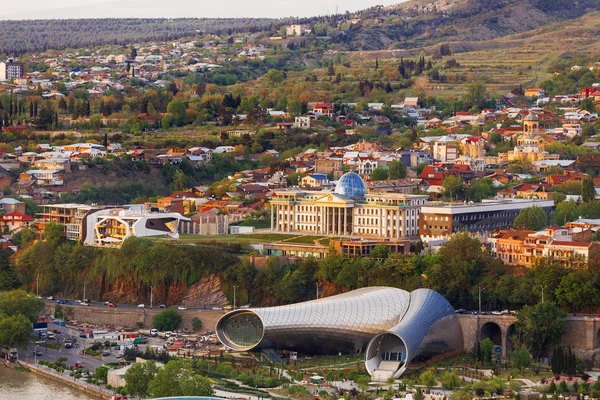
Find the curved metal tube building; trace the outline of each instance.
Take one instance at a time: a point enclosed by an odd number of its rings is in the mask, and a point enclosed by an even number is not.
[[[216,332],[221,343],[234,350],[245,351],[264,348],[287,349],[314,354],[330,354],[340,352],[361,352],[368,343],[365,360],[368,372],[375,378],[385,379],[390,376],[400,376],[410,361],[416,357],[426,357],[462,347],[462,332],[452,307],[440,294],[427,289],[420,289],[410,293],[401,289],[385,287],[368,287],[321,299],[285,306],[235,310],[221,317],[217,324]]]

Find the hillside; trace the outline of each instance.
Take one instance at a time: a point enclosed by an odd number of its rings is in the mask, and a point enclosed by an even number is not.
[[[600,10],[600,2],[589,0],[583,0],[575,2],[563,0],[550,1],[532,0],[513,2],[506,0],[495,1],[483,0],[449,0],[430,2],[418,0],[389,7],[370,10],[362,15],[361,23],[351,27],[346,34],[338,37],[338,41],[353,50],[398,49],[408,49],[431,45],[443,42],[462,41],[480,42],[535,29],[551,24],[581,17],[589,12]]]

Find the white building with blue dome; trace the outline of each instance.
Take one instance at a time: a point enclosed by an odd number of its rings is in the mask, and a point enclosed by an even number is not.
[[[342,176],[337,183],[334,191],[284,190],[275,192],[271,198],[271,228],[272,232],[309,234],[330,236],[381,239],[407,239],[418,238],[418,221],[420,208],[427,203],[428,196],[393,193],[368,193],[364,182],[358,174],[350,172]]]

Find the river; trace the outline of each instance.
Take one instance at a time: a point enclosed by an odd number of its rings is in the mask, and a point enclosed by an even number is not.
[[[31,373],[14,370],[0,365],[0,400],[14,400],[18,399],[37,400],[88,400],[97,399],[77,390],[63,386],[58,383],[35,374]]]

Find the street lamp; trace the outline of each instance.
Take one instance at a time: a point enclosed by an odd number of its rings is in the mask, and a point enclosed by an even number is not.
[[[238,287],[239,289],[239,285],[234,285],[233,287],[234,291],[233,306],[234,311],[236,308],[236,291]]]
[[[37,350],[39,346],[40,345],[36,345],[35,348],[34,353],[35,351],[35,362],[34,362],[37,367]]]
[[[88,281],[84,281],[84,290],[83,294],[84,294],[82,301],[83,299],[83,302],[86,302],[86,286],[89,282]]]
[[[39,278],[41,274],[39,273],[38,272],[36,279],[36,296],[39,297]]]
[[[543,305],[544,302],[544,291],[547,287],[549,285],[540,285],[541,289],[541,301]]]
[[[150,297],[150,309],[154,308],[153,307],[153,289],[157,286],[150,286],[150,292],[151,290]]]

